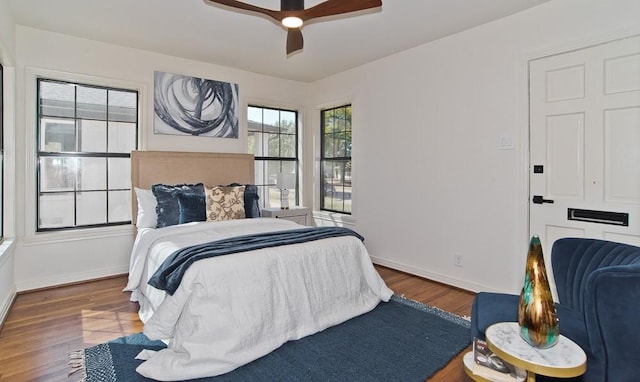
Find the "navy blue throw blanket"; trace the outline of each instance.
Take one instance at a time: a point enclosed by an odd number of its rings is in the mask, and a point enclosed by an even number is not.
[[[185,272],[195,261],[217,256],[249,251],[259,249],[300,243],[340,236],[354,236],[364,241],[363,237],[351,229],[340,227],[312,227],[292,230],[268,232],[234,237],[188,247],[176,251],[169,256],[156,271],[148,282],[151,286],[165,291],[172,296],[179,286]]]

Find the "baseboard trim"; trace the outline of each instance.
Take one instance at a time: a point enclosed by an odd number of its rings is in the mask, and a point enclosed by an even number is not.
[[[9,294],[8,298],[6,300],[0,308],[0,331],[2,331],[2,329],[6,320],[11,309],[14,304],[17,297],[17,292],[15,288],[16,287],[14,287]]]
[[[21,281],[16,280],[16,285],[18,293],[23,293],[46,289],[59,286],[75,284],[95,280],[113,277],[128,273],[129,269],[126,265],[107,268],[104,268],[91,271],[64,275],[60,275],[55,277],[33,279]]]
[[[64,287],[76,285],[93,282],[107,280],[129,275],[128,272],[123,273],[94,278],[90,279],[82,280],[60,284],[42,287],[33,289],[25,290],[17,292],[17,296],[18,296],[35,292],[39,292],[44,291],[51,290]]]
[[[472,292],[476,293],[482,291],[488,291],[491,289],[485,286],[459,279],[449,277],[439,273],[428,271],[424,269],[385,259],[377,257],[371,256],[371,260],[375,264],[387,267],[414,275],[421,277],[450,286]]]

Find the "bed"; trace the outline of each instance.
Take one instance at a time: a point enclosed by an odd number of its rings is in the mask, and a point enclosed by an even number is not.
[[[149,214],[138,213],[139,208],[148,212],[149,206],[140,205],[140,196],[156,184],[170,185],[202,183],[206,185],[251,184],[254,180],[254,161],[251,155],[235,154],[134,151],[132,157],[133,220],[137,225],[137,234],[132,251],[128,284],[124,290],[131,292],[131,300],[140,303],[139,315],[144,324],[144,332],[149,338],[167,341],[169,347],[158,352],[142,352],[140,357],[146,360],[136,369],[142,376],[159,380],[180,380],[224,374],[267,354],[288,341],[302,338],[370,311],[382,301],[388,301],[392,294],[373,266],[362,240],[356,235],[333,236],[294,244],[281,245],[208,258],[194,262],[184,273],[176,290],[160,290],[148,284],[168,257],[195,245],[208,246],[222,241],[284,234],[294,237],[313,231],[288,220],[267,218],[249,218],[218,221],[195,221],[153,228],[149,226]],[[158,213],[156,224],[161,220]]]

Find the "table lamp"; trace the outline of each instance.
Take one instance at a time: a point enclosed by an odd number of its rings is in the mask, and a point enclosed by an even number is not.
[[[296,179],[295,174],[289,173],[278,173],[277,178],[277,185],[281,192],[281,209],[289,209],[289,189],[295,189],[296,185]]]

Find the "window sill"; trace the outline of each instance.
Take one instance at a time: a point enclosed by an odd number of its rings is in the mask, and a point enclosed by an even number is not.
[[[82,229],[61,231],[37,232],[23,238],[23,242],[24,246],[41,245],[43,244],[69,242],[89,240],[110,237],[129,236],[135,235],[135,226],[130,224],[128,225]]]
[[[313,217],[316,221],[316,225],[325,225],[348,226],[355,226],[356,222],[355,218],[351,215],[343,214],[335,212],[321,211],[313,211]],[[319,220],[323,224],[317,224]]]

